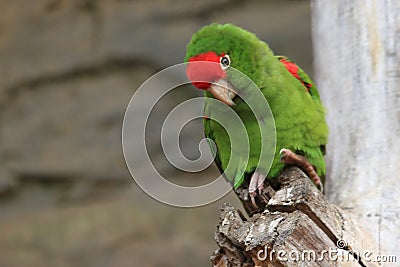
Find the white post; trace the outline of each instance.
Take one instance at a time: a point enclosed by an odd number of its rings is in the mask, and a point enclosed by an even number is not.
[[[383,255],[397,255],[397,262],[400,263],[400,198],[400,0],[312,0],[312,31],[313,35],[315,80],[323,101],[327,109],[327,117],[330,133],[326,156],[328,167],[327,182],[326,186],[328,198],[343,208],[348,208],[372,235],[379,247],[379,252]]]

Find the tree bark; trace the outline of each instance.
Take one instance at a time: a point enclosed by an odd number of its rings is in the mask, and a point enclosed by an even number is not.
[[[234,266],[271,266],[275,267],[308,266],[376,266],[360,253],[364,250],[374,251],[371,244],[367,247],[361,242],[366,234],[361,228],[355,225],[346,212],[327,202],[325,198],[302,171],[295,167],[285,168],[279,179],[282,185],[276,192],[272,187],[267,186],[262,195],[261,201],[264,207],[264,212],[256,213],[248,219],[227,203],[223,206],[215,238],[219,247],[212,257],[213,266],[223,267]],[[249,201],[244,193],[239,195],[246,208]]]
[[[327,119],[330,131],[326,157],[328,169],[326,188],[328,199],[351,212],[355,219],[363,224],[373,236],[379,247],[379,255],[396,255],[398,263],[400,259],[399,247],[400,243],[400,174],[399,169],[400,155],[400,1],[392,0],[374,0],[362,1],[338,0],[332,1],[312,0],[312,27],[314,54],[314,66],[315,80],[323,102],[327,109]]]

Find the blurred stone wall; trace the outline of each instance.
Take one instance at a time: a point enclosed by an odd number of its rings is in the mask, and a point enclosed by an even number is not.
[[[1,1],[0,22],[0,177],[0,210],[0,266],[68,266],[72,262],[78,266],[140,266],[173,266],[177,259],[189,262],[189,266],[203,266],[208,263],[208,255],[213,247],[213,233],[219,204],[187,212],[164,206],[147,197],[134,186],[126,191],[126,184],[133,185],[123,159],[121,144],[121,129],[124,112],[131,96],[139,85],[158,70],[183,61],[186,45],[193,33],[210,22],[234,23],[254,32],[269,44],[276,53],[290,56],[307,71],[311,73],[311,51],[309,5],[308,1],[277,0],[273,1],[207,0],[201,1],[169,0],[33,0]],[[191,134],[199,136],[198,129],[187,133],[186,139],[193,139]],[[158,248],[156,257],[147,251],[153,246]],[[195,220],[200,215],[207,223]],[[171,250],[163,246],[172,243]]]

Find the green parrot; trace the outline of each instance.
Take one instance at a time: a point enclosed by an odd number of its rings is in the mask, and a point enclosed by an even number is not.
[[[325,112],[315,85],[303,70],[286,57],[274,55],[269,46],[254,34],[232,24],[221,25],[214,23],[200,29],[192,38],[188,45],[185,60],[188,64],[187,69],[187,76],[198,89],[204,90],[206,97],[221,101],[231,108],[242,120],[247,132],[250,150],[248,157],[243,166],[236,168],[237,173],[225,173],[225,178],[234,184],[235,188],[241,186],[247,177],[251,177],[248,187],[252,203],[257,207],[254,199],[263,188],[265,179],[277,177],[281,172],[286,164],[298,165],[322,190],[321,177],[324,177],[326,170],[324,158],[325,147],[327,143],[328,129],[325,119]],[[250,107],[240,98],[238,93],[246,90],[247,84],[234,79],[230,72],[232,68],[238,70],[250,78],[257,86],[247,90],[260,90],[269,105],[275,121],[276,137],[276,147],[274,147],[272,163],[265,167],[260,155],[260,132],[257,119],[251,115]],[[214,161],[222,173],[226,171],[231,155],[231,149],[229,137],[223,127],[217,122],[207,116],[203,119],[205,136],[214,142],[215,157]],[[215,62],[217,67],[212,67],[200,71],[189,64],[192,62]],[[205,101],[204,110],[209,116],[222,111]],[[204,80],[206,76],[206,81],[196,82],[197,77]]]

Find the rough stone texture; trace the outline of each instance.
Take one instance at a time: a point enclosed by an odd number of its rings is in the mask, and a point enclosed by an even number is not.
[[[60,188],[46,189],[31,186],[28,192],[19,192],[20,201],[19,207],[5,206],[6,202],[0,205],[2,212],[0,223],[1,232],[0,243],[0,262],[2,266],[176,266],[177,261],[183,262],[188,261],[187,256],[195,263],[191,266],[204,266],[208,261],[209,250],[215,246],[212,238],[216,221],[219,202],[211,206],[193,210],[178,209],[163,205],[151,200],[135,186],[131,186],[126,189],[120,187],[97,189],[95,194],[85,201],[67,198],[65,190]],[[197,222],[200,217],[202,221],[201,226]],[[52,200],[49,195],[54,195]]]
[[[159,69],[182,61],[187,43],[194,32],[202,26],[213,21],[235,23],[252,31],[268,42],[276,52],[294,58],[306,71],[311,72],[311,53],[309,7],[308,1],[241,1],[237,0],[175,1],[48,0],[32,1],[1,1],[0,22],[0,120],[0,266],[175,266],[176,260],[191,266],[204,266],[208,264],[208,252],[215,247],[212,238],[220,202],[202,209],[190,210],[178,210],[162,205],[146,196],[134,185],[132,190],[124,188],[132,182],[123,160],[121,144],[121,129],[124,112],[131,96],[137,87]],[[202,184],[217,173],[213,167],[203,174],[192,175],[190,182],[160,157],[155,157],[157,167],[180,183]],[[198,123],[181,137],[186,151],[192,151],[201,137]],[[155,154],[160,153],[159,136],[155,134],[149,137]],[[235,203],[231,193],[228,201]],[[156,119],[162,121],[163,115],[159,114]],[[170,104],[176,103],[179,99],[172,99]],[[146,167],[142,167],[141,172],[146,173]],[[172,108],[166,105],[165,110]]]
[[[194,2],[182,0],[168,1],[161,0],[147,1],[75,0],[71,1],[57,0],[44,0],[26,3],[22,0],[17,0],[2,4],[2,17],[0,21],[0,59],[2,57],[0,89],[8,89],[40,79],[44,80],[50,76],[66,74],[90,66],[96,66],[115,59],[145,61],[160,67],[182,62],[185,47],[192,34],[201,26],[212,21],[236,23],[256,33],[278,51],[294,56],[300,64],[309,63],[310,51],[310,40],[305,37],[309,34],[309,9],[307,1],[298,1],[283,4],[279,1],[242,1],[238,0],[198,1]]]
[[[81,176],[101,178],[108,177],[113,179],[127,176],[121,152],[121,146],[118,142],[121,135],[121,125],[124,113],[124,108],[127,104],[132,93],[131,88],[138,85],[140,81],[152,74],[151,70],[144,68],[129,69],[117,71],[110,71],[97,76],[82,76],[62,82],[48,84],[38,87],[31,87],[18,94],[12,99],[13,105],[6,109],[3,114],[5,124],[2,128],[2,138],[5,142],[2,148],[2,154],[6,159],[8,167],[20,177],[45,175],[51,177]]]

